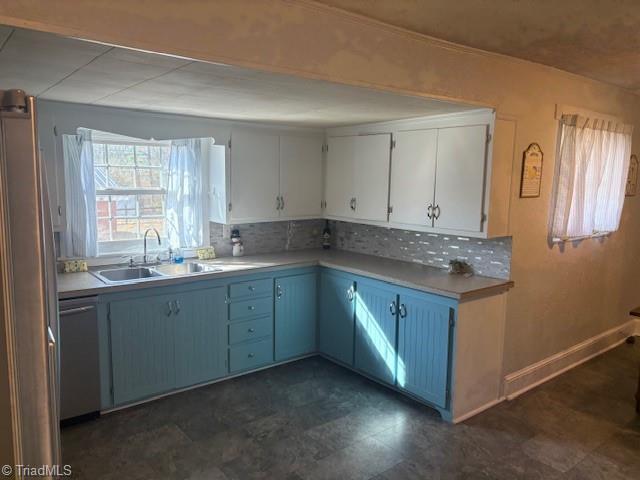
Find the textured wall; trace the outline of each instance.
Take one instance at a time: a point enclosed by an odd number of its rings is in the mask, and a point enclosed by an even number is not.
[[[510,237],[487,240],[456,236],[432,234],[345,222],[329,221],[332,232],[332,244],[334,248],[411,262],[415,262],[439,268],[447,268],[450,259],[462,259],[473,265],[475,274],[506,279],[510,278],[511,242]],[[321,247],[321,233],[324,226],[324,220],[269,222],[232,226],[210,223],[211,244],[215,247],[217,256],[231,256],[230,232],[232,228],[239,228],[247,254],[268,253]]]

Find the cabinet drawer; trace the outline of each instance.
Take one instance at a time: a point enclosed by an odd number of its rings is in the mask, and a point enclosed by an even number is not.
[[[260,338],[272,335],[273,329],[273,322],[271,316],[268,316],[247,321],[232,323],[229,327],[229,344],[235,344],[246,341]]]
[[[232,321],[244,318],[270,314],[272,313],[272,305],[273,301],[272,297],[263,297],[265,298],[251,299],[230,304],[230,320]]]
[[[271,295],[273,292],[273,280],[269,278],[265,279],[261,279],[257,280],[231,284],[229,288],[230,295],[230,299],[233,299],[247,297],[255,297],[265,295]]]
[[[271,337],[263,340],[246,344],[237,345],[230,348],[230,372],[235,372],[259,367],[273,362],[273,341]]]

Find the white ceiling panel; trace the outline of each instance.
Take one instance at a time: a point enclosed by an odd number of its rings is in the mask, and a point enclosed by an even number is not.
[[[0,26],[0,89],[21,88],[44,99],[218,118],[297,124],[307,126],[324,127],[389,120],[460,111],[473,108],[452,103],[385,92],[217,64],[198,62],[169,56],[118,48],[19,29],[13,30]]]

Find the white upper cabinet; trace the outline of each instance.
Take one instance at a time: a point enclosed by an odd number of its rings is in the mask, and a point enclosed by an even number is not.
[[[230,215],[232,222],[243,222],[277,220],[279,216],[279,136],[275,134],[236,129],[232,131],[231,164],[231,201]]]
[[[326,167],[325,190],[325,216],[377,222],[386,222],[388,217],[389,177],[391,134],[373,134],[371,135],[357,135],[329,138]]]
[[[483,225],[483,207],[485,183],[486,150],[487,138],[487,125],[468,126],[444,128],[438,130],[437,151],[437,162],[435,180],[435,198],[434,207],[435,211],[434,228],[472,232],[481,232]]]
[[[322,198],[322,151],[323,139],[321,135],[309,136],[286,134],[281,135],[276,131],[265,131],[249,129],[233,129],[232,134],[230,156],[230,174],[227,183],[230,189],[228,212],[225,223],[244,223],[311,218],[319,218],[322,214],[321,204]],[[224,197],[219,191],[224,182],[217,181],[218,197]],[[210,179],[210,189],[214,188],[215,178]],[[223,174],[225,169],[215,169]]]
[[[391,208],[390,221],[411,226],[417,226],[432,227],[432,211],[435,191],[436,157],[438,132],[436,128],[426,130],[403,131],[396,134],[395,138],[396,144],[392,156],[390,203]]]
[[[355,158],[356,144],[354,135],[346,137],[332,137],[328,139],[328,148],[326,160],[325,195],[325,215],[333,217],[339,217],[348,218],[353,215],[353,201],[354,195],[353,191]]]
[[[323,139],[319,137],[307,137],[284,135],[280,137],[280,188],[281,204],[280,215],[281,219],[298,218],[319,218],[322,214],[321,202],[322,198],[322,151]]]
[[[365,135],[356,137],[355,173],[354,196],[355,200],[354,205],[355,209],[354,218],[360,220],[386,222],[388,218],[391,134],[377,134],[375,135]]]

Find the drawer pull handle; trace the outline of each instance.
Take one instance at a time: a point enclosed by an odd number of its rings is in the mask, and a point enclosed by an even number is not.
[[[253,286],[248,286],[249,291],[251,291],[251,292],[255,291],[255,287]]]
[[[249,328],[248,331],[248,333],[254,333],[255,331],[255,329],[253,328]]]
[[[249,353],[248,356],[248,358],[253,358],[254,356],[254,354],[253,353]]]
[[[255,310],[255,306],[251,305],[249,307],[248,305],[248,310],[252,311]]]

